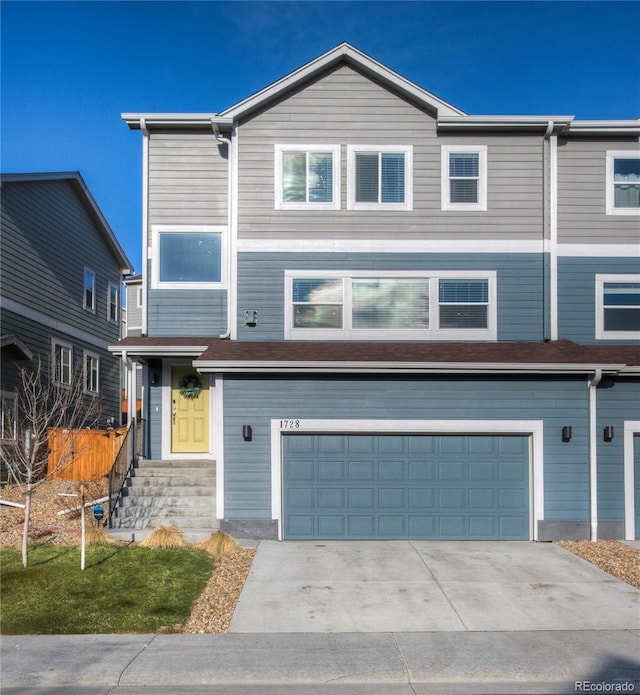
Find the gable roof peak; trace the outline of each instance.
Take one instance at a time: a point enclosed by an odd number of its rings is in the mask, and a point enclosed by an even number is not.
[[[218,116],[234,119],[245,116],[273,99],[277,98],[330,68],[343,63],[351,65],[385,85],[435,113],[436,116],[465,116],[464,112],[423,89],[358,49],[347,42],[342,42],[333,48],[250,96],[221,112]]]

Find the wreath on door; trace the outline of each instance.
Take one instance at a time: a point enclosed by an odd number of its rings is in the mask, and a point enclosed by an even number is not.
[[[202,386],[200,380],[196,374],[191,374],[183,377],[179,383],[179,389],[180,393],[184,398],[191,399],[197,399],[200,393]]]

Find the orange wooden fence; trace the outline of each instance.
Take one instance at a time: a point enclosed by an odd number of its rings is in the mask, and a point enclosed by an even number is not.
[[[126,433],[126,426],[111,430],[73,430],[53,429],[49,430],[49,446],[48,475],[53,478],[69,480],[86,481],[92,481],[99,480],[109,472]],[[70,451],[69,462],[64,461]]]

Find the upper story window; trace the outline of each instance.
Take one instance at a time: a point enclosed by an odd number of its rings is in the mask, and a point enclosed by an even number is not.
[[[0,443],[7,443],[14,442],[17,437],[17,401],[16,394],[2,390],[0,393]]]
[[[135,290],[136,302],[136,308],[142,308],[143,302],[143,293],[142,286],[138,286]]]
[[[157,225],[152,228],[152,288],[199,289],[212,289],[224,287],[224,248],[226,227],[203,225],[182,226],[164,225]]]
[[[442,149],[441,178],[441,206],[443,210],[464,210],[487,211],[487,147],[480,145],[443,145]]]
[[[108,286],[107,308],[108,314],[108,320],[117,323],[118,319],[118,301],[119,293],[117,284],[110,282]]]
[[[275,145],[275,209],[340,209],[340,145]]]
[[[71,385],[72,381],[72,347],[64,343],[53,341],[52,346],[53,378],[55,384],[62,385]]]
[[[596,339],[618,339],[623,340],[640,339],[640,275],[596,275]]]
[[[88,268],[85,267],[84,272],[84,286],[83,307],[87,310],[95,313],[96,307],[96,276],[94,272]]]
[[[89,353],[85,353],[84,358],[84,376],[85,380],[84,389],[85,393],[96,394],[99,392],[99,358],[97,355]]]
[[[426,274],[420,271],[403,272],[335,271],[286,271],[285,305],[285,339],[329,339],[339,340],[382,339],[431,340],[496,340],[496,272],[443,271]]]
[[[640,152],[630,151],[608,151],[606,162],[606,212],[610,215],[640,215]]]
[[[348,182],[347,187],[347,207],[351,210],[373,210],[378,209],[401,210],[413,210],[413,150],[411,146],[384,146],[350,145],[347,149],[348,160],[347,165]]]

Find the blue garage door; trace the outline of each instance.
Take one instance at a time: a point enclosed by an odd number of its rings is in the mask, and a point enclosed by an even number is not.
[[[284,435],[284,537],[288,539],[492,539],[529,540],[529,439],[525,436],[329,435],[300,435]]]

